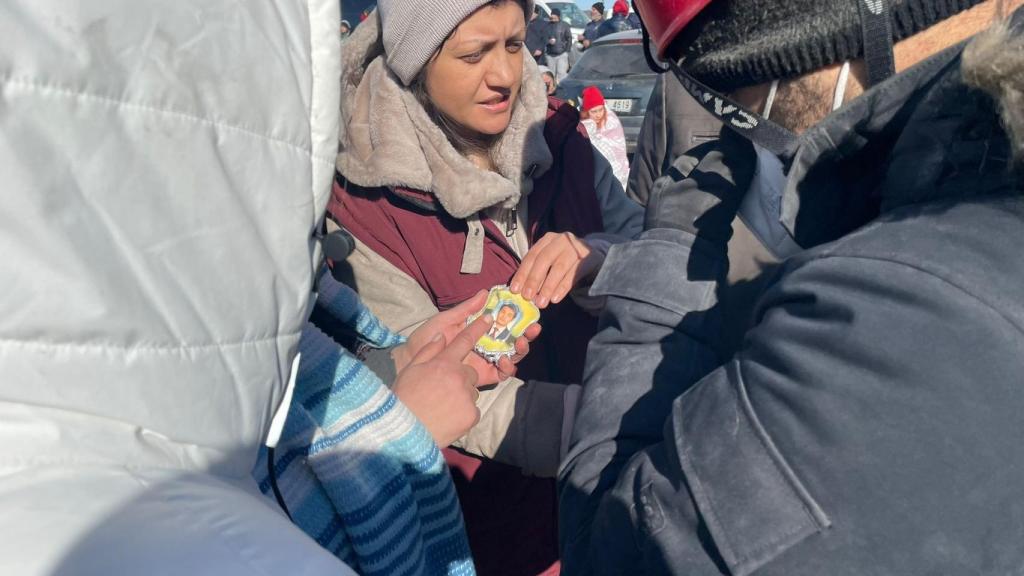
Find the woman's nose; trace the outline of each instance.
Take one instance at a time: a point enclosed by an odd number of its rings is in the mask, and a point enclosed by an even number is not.
[[[515,80],[515,75],[513,70],[514,62],[513,64],[514,56],[502,50],[493,60],[487,77],[487,81],[491,88],[497,88],[510,89]]]

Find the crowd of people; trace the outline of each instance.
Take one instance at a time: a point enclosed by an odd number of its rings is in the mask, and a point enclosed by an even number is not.
[[[539,7],[535,7],[531,16],[531,20],[527,27],[525,42],[526,48],[537,62],[545,65],[554,75],[556,83],[561,81],[568,75],[570,66],[570,54],[573,49],[574,40],[569,24],[561,20],[561,11],[557,9],[552,9],[547,21],[543,19]]]
[[[538,63],[548,94],[554,96],[560,82],[568,75],[575,58],[570,58],[575,50],[584,51],[590,48],[591,44],[603,36],[639,28],[639,21],[630,10],[625,0],[616,0],[612,9],[612,16],[607,18],[604,4],[600,2],[591,5],[590,20],[581,36],[573,39],[569,25],[561,19],[560,9],[552,9],[549,21],[542,20],[540,8],[535,7],[527,28],[526,47]],[[585,127],[594,146],[612,166],[615,176],[625,191],[630,170],[625,134],[616,113],[606,107],[603,94],[597,86],[587,86],[577,103]]]
[[[542,10],[538,7],[534,7],[527,29],[526,46],[529,52],[539,64],[545,65],[554,75],[556,84],[563,80],[581,53],[589,48],[594,41],[606,35],[640,28],[639,21],[635,13],[631,13],[626,0],[616,0],[613,6],[611,18],[607,18],[604,4],[600,2],[593,4],[590,9],[590,19],[581,35],[574,39],[570,25],[562,19],[561,9],[553,8],[547,20],[542,17]]]
[[[608,21],[599,2],[582,38],[575,39],[557,11],[540,24],[532,0],[383,0],[355,27],[339,17],[336,0],[240,4],[210,0],[157,0],[144,12],[121,0],[72,11],[67,0],[17,0],[5,19],[0,129],[7,298],[0,319],[0,572],[15,574],[350,574],[501,575],[608,574],[1011,574],[1024,565],[1024,299],[1024,0],[635,0],[666,93],[701,107],[722,126],[718,137],[677,153],[665,144],[640,156],[670,156],[640,193],[633,191],[621,124],[596,87],[584,89],[579,108],[552,97],[573,45],[631,25],[628,5],[618,0]],[[505,357],[479,354],[478,340],[509,331],[509,319],[482,313],[491,289],[504,288],[540,309],[541,322],[522,331]],[[671,131],[674,121],[651,117],[644,130]],[[672,141],[672,135],[641,134],[641,147]]]

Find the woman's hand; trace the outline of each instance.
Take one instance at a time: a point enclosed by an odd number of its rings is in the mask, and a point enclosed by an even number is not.
[[[486,333],[492,321],[489,317],[481,317],[460,332],[448,344],[440,332],[416,354],[409,364],[398,375],[393,392],[427,429],[440,447],[446,447],[469,431],[479,421],[480,413],[475,402],[479,395],[476,371],[464,363],[468,356],[474,355],[473,349],[477,340]]]
[[[440,333],[449,342],[463,330],[469,317],[483,309],[487,299],[487,291],[480,291],[475,296],[453,308],[439,313],[419,327],[409,338],[405,344],[395,349],[393,353],[397,371],[401,371],[415,356]],[[495,384],[515,375],[517,363],[529,353],[529,343],[537,338],[541,331],[540,326],[536,324],[527,329],[525,335],[516,341],[516,356],[512,358],[502,358],[496,366],[475,353],[466,358],[465,363],[476,371],[478,380],[477,386],[486,386]]]
[[[551,303],[560,303],[578,283],[595,275],[603,262],[603,256],[598,252],[594,251],[584,242],[571,233],[552,233],[545,235],[530,249],[512,280],[510,287],[511,291],[520,294],[525,298],[533,301],[539,308],[544,309]]]

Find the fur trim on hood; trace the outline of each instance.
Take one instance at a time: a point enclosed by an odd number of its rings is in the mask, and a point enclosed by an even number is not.
[[[1024,161],[1024,34],[1014,31],[1007,22],[1000,22],[974,38],[965,50],[962,60],[962,74],[967,83],[990,94],[999,105],[1003,124],[1010,139],[1015,158],[1019,162]]]
[[[416,98],[386,66],[378,16],[374,14],[362,24],[344,45],[342,54],[340,147],[335,167],[348,180],[362,187],[402,187],[432,193],[448,213],[457,218],[467,218],[489,207],[513,208],[532,188],[532,178],[546,172],[554,162],[542,133],[548,107],[545,88],[533,58],[524,57],[523,84],[508,128],[498,141],[491,154],[498,173],[481,170],[456,150]]]

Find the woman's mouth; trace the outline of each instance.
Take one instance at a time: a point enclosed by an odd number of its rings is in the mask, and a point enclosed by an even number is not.
[[[511,100],[510,95],[505,95],[503,96],[498,96],[488,100],[480,104],[483,107],[488,111],[494,113],[502,113],[508,110]]]

